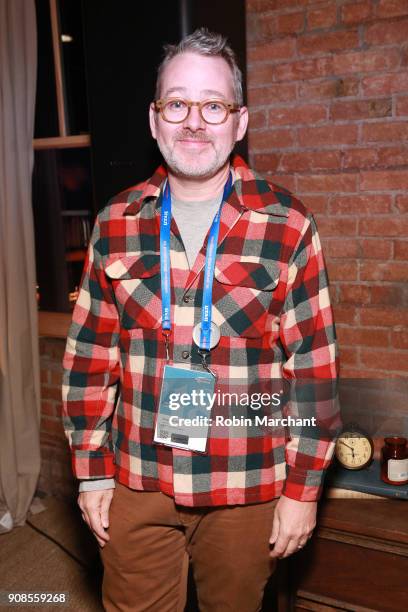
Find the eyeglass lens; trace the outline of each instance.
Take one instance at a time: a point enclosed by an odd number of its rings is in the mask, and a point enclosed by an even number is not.
[[[209,101],[201,105],[201,114],[204,120],[208,123],[216,124],[224,121],[228,113],[228,108],[218,101]],[[179,99],[175,100],[171,100],[166,103],[163,108],[163,115],[166,120],[176,122],[181,122],[185,120],[189,113],[189,106],[184,100]]]

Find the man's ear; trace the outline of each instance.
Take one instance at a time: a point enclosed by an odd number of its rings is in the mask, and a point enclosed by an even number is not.
[[[240,108],[238,121],[236,141],[239,141],[243,139],[246,133],[248,125],[248,111],[247,107],[244,106]]]
[[[156,120],[157,114],[154,107],[153,101],[150,105],[149,110],[149,121],[151,133],[153,138],[156,139]]]

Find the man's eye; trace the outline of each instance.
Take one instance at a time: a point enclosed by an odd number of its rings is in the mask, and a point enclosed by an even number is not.
[[[179,100],[173,100],[175,101],[170,101],[166,106],[171,110],[181,110],[185,108],[185,104],[183,101]]]
[[[211,102],[207,104],[206,103],[206,108],[210,111],[215,113],[223,110],[223,106],[219,103],[215,102]]]

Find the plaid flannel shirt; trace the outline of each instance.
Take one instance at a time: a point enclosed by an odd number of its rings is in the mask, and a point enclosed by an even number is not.
[[[333,456],[334,442],[327,439],[302,439],[302,435],[209,438],[207,455],[153,444],[154,417],[160,391],[161,371],[166,358],[161,326],[160,246],[160,194],[167,172],[161,165],[151,179],[117,195],[98,215],[89,247],[64,357],[63,422],[72,453],[74,475],[80,479],[113,478],[132,489],[163,492],[184,506],[211,506],[256,503],[269,500],[282,494],[303,502],[320,499],[324,476]],[[275,186],[248,168],[239,156],[232,157],[233,188],[222,209],[213,288],[212,320],[220,327],[221,341],[211,352],[211,365],[224,380],[239,379],[336,379],[338,368],[336,339],[323,256],[314,218],[286,189]],[[177,226],[172,218],[170,251],[172,288],[172,322],[171,355],[174,362],[201,362],[191,336],[193,328],[201,319],[202,285],[207,237],[191,271]]]

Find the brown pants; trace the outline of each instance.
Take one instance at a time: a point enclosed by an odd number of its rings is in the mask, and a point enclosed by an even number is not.
[[[157,492],[137,492],[117,483],[110,509],[109,541],[101,551],[104,568],[103,589],[103,604],[106,611],[139,612],[182,612],[185,606],[188,563],[191,559],[198,597],[200,612],[254,612],[260,610],[265,584],[275,568],[276,562],[269,557],[269,539],[272,527],[274,509],[279,498],[260,504],[214,508],[189,508],[176,505],[172,498]]]

